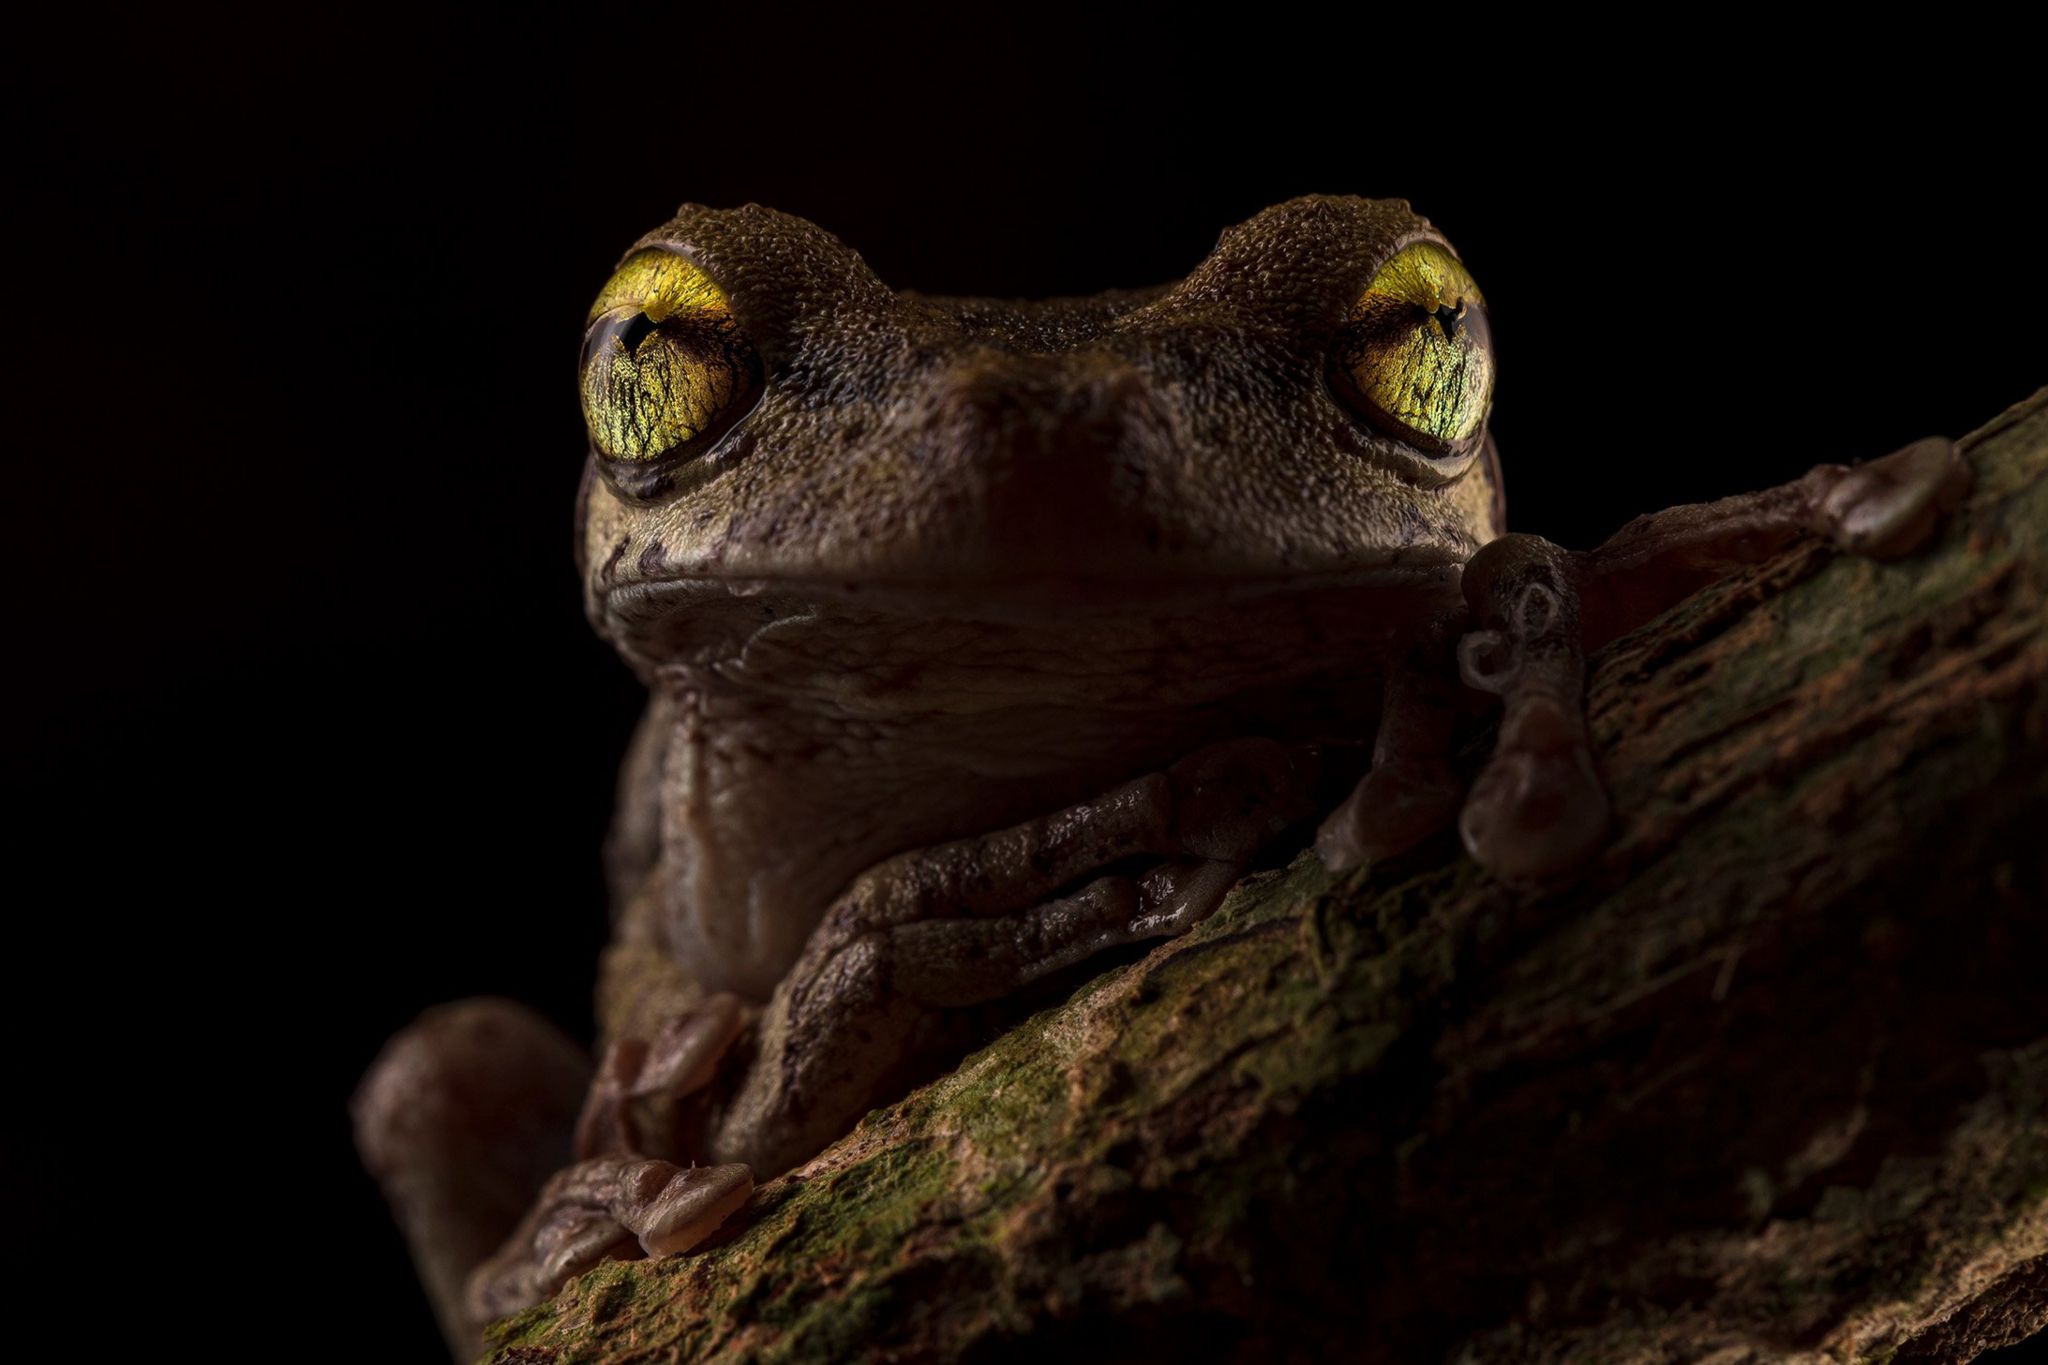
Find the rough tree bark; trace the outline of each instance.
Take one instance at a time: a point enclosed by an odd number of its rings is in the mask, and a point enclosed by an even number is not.
[[[1309,856],[1249,878],[1201,929],[1100,976],[757,1195],[737,1226],[700,1254],[602,1267],[496,1331],[494,1361],[1333,1359],[1372,1361],[1963,1361],[2048,1327],[2048,389],[1970,437],[1975,492],[1929,554],[1883,566],[1804,546],[1693,598],[1598,658],[1589,703],[1619,838],[1589,875],[1545,895],[1504,890],[1443,839],[1368,876],[1331,877]]]

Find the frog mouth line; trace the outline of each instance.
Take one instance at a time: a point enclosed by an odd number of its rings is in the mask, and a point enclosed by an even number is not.
[[[1079,618],[1095,620],[1144,615],[1189,616],[1282,597],[1345,592],[1409,594],[1432,580],[1454,594],[1466,556],[1435,547],[1418,546],[1399,551],[1375,565],[1301,572],[1185,573],[1147,578],[1128,575],[1040,575],[981,580],[893,579],[698,573],[642,578],[603,589],[597,601],[604,618],[625,626],[672,618],[684,612],[776,603],[836,608],[879,616],[930,616],[945,620],[1041,623]]]

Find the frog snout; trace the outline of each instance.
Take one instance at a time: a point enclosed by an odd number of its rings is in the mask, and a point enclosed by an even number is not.
[[[1138,367],[1118,357],[1083,352],[1043,356],[1004,354],[965,359],[940,373],[933,381],[919,451],[935,487],[954,490],[954,505],[971,524],[955,528],[985,547],[993,569],[1064,572],[1116,567],[1158,542],[1156,499],[1178,441],[1173,421],[1153,382]]]

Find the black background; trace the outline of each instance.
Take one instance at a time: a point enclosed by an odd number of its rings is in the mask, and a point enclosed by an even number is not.
[[[528,999],[583,1037],[603,914],[596,855],[637,691],[581,619],[569,549],[582,439],[572,385],[582,310],[622,249],[681,202],[764,203],[813,218],[861,250],[885,280],[930,291],[1038,295],[1158,282],[1184,274],[1232,221],[1308,190],[1407,197],[1450,234],[1488,294],[1503,370],[1495,414],[1515,526],[1583,546],[1640,511],[1786,480],[1815,461],[1875,456],[1928,432],[1962,433],[2047,380],[2037,118],[2012,45],[1962,26],[1848,34],[1546,26],[1481,65],[1477,11],[1312,17],[1265,6],[1199,21],[1191,11],[860,16],[676,8],[546,29],[411,15],[298,30],[113,23],[19,47],[11,256],[8,752],[13,834],[10,1207],[28,1214],[9,1256],[65,1296],[107,1267],[168,1301],[149,1331],[219,1337],[228,1355],[376,1340],[432,1358],[430,1321],[346,1136],[345,1098],[384,1037],[430,1002],[485,991]]]

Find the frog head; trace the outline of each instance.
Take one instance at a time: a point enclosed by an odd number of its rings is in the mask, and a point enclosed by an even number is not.
[[[1310,195],[1278,205],[1223,233],[1213,251],[1177,284],[1037,301],[931,297],[887,287],[852,249],[810,222],[754,205],[721,211],[690,205],[633,246],[591,309],[579,377],[589,439],[580,546],[588,608],[613,639],[681,605],[765,591],[974,618],[1140,609],[1366,577],[1443,571],[1501,532],[1500,480],[1486,424],[1495,364],[1480,292],[1444,238],[1404,202]]]

